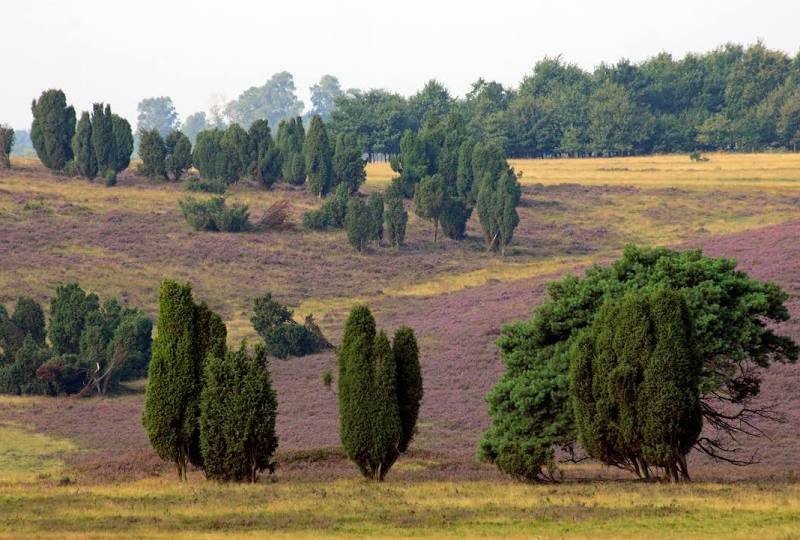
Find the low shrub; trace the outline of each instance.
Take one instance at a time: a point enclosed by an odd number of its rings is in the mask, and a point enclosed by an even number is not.
[[[249,210],[247,205],[236,203],[228,206],[225,201],[225,197],[219,196],[203,201],[190,197],[185,198],[178,202],[187,222],[196,230],[201,231],[230,232],[240,232],[250,230],[251,226],[249,220]]]
[[[204,180],[193,176],[186,181],[185,186],[188,191],[204,193],[220,194],[224,194],[227,188],[226,184],[221,180],[217,179]]]

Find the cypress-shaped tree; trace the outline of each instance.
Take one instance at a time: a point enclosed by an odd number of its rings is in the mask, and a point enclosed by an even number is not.
[[[389,188],[387,188],[385,195],[386,210],[385,217],[386,232],[390,245],[397,247],[401,247],[404,243],[408,214],[404,206],[404,201],[401,188],[393,181]]]
[[[356,305],[352,309],[346,322],[341,345],[338,352],[338,364],[339,368],[338,385],[340,436],[342,444],[349,459],[354,462],[365,477],[373,477],[374,465],[372,458],[373,438],[372,422],[374,417],[373,388],[374,377],[373,348],[376,334],[375,321],[367,305]]]
[[[157,129],[145,131],[141,131],[139,137],[139,155],[142,161],[138,169],[140,174],[150,177],[158,177],[167,178],[165,160],[167,151],[165,143]],[[201,133],[198,137],[198,142],[200,139]]]
[[[161,284],[159,312],[156,337],[153,344],[146,391],[143,422],[153,448],[162,459],[173,461],[176,465],[179,478],[185,480],[191,450],[197,433],[197,416],[198,398],[201,388],[199,377],[198,347],[195,341],[196,307],[192,299],[191,288],[188,284],[180,285],[173,281],[165,281]]]
[[[373,453],[372,457],[373,469],[372,473],[377,481],[383,480],[398,456],[398,445],[403,435],[398,399],[397,378],[397,368],[391,345],[385,333],[381,330],[376,337],[373,347],[374,383],[372,400],[374,408],[372,425],[373,429]]]
[[[109,105],[104,105],[101,103],[94,103],[91,118],[92,129],[91,133],[97,167],[98,171],[104,174],[109,170],[114,171],[116,168],[116,148],[113,130],[113,123],[111,110]]]
[[[445,196],[444,184],[441,175],[436,174],[424,178],[415,186],[414,199],[414,206],[415,212],[420,218],[430,219],[434,227],[434,233],[433,238],[435,243],[438,238],[439,218],[444,204]]]
[[[77,125],[75,134],[72,141],[72,149],[76,166],[81,175],[87,178],[93,178],[97,176],[97,163],[92,141],[92,127],[89,113],[84,110]]]
[[[351,134],[339,134],[336,139],[335,148],[332,161],[332,188],[341,184],[345,184],[349,186],[349,190],[351,194],[357,192],[360,187],[366,180],[366,163],[362,157],[362,152],[357,142],[355,135]]]
[[[379,243],[383,240],[384,226],[384,202],[383,195],[378,192],[373,192],[368,195],[367,204],[370,214],[372,226],[371,239]]]
[[[5,168],[10,168],[11,165],[10,160],[10,155],[15,142],[15,131],[6,125],[0,124],[0,167]]]
[[[117,173],[124,171],[130,164],[130,158],[133,152],[134,142],[131,126],[127,120],[112,113],[112,127],[115,149],[114,171]]]
[[[171,174],[174,181],[178,181],[183,174],[191,165],[191,143],[188,138],[179,130],[173,130],[165,140],[165,147],[166,153],[164,163],[167,174]]]
[[[355,305],[347,319],[342,345],[338,352],[340,436],[347,455],[355,463],[366,478],[382,481],[400,454],[406,451],[414,433],[422,392],[422,381],[417,346],[413,331],[404,327],[397,331],[394,346],[390,344],[384,332],[376,333],[374,318],[365,305]]]
[[[419,360],[419,351],[417,341],[412,329],[406,326],[402,326],[396,330],[392,346],[397,373],[397,395],[402,432],[398,445],[398,451],[403,454],[407,449],[415,433],[420,404],[423,396],[422,375]]]
[[[31,107],[33,118],[31,129],[31,141],[41,162],[48,168],[52,170],[61,170],[73,158],[73,154],[71,145],[75,130],[76,117],[74,107],[66,105],[66,98],[64,92],[60,90],[52,89],[43,92],[38,100],[34,100]]]
[[[244,481],[255,482],[260,471],[267,470],[271,473],[274,469],[273,455],[279,443],[275,434],[275,426],[277,403],[268,368],[267,350],[261,345],[257,346],[253,357],[247,351],[244,342],[239,351],[227,351],[223,356],[209,355],[204,372],[204,384],[201,397],[200,431],[203,460],[207,477],[223,481]]]
[[[317,196],[322,197],[331,191],[332,175],[332,163],[331,146],[324,123],[319,115],[315,115],[312,119],[305,140],[303,149],[305,162],[305,169],[310,190]]]
[[[276,142],[281,153],[282,173],[283,180],[289,183],[297,185],[303,184],[306,178],[303,148],[305,137],[305,133],[301,118],[297,117],[280,123]]]
[[[351,198],[347,206],[347,211],[345,221],[345,226],[349,243],[360,253],[365,253],[368,242],[374,233],[375,228],[372,219],[371,213],[364,201],[358,198]]]

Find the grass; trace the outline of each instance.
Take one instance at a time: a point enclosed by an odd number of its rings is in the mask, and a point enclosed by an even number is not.
[[[64,453],[76,451],[76,447],[71,441],[36,432],[29,428],[13,423],[0,423],[0,484],[5,482],[10,483],[28,482],[53,477],[65,471],[65,465],[59,456]],[[7,406],[3,400],[2,406]]]
[[[223,538],[290,537],[295,538],[418,537],[435,538],[494,537],[527,538],[749,538],[773,539],[794,538],[800,531],[800,485],[795,483],[658,485],[622,482],[530,486],[503,482],[389,482],[379,485],[351,479],[324,483],[283,483],[248,485],[219,485],[194,477],[184,485],[166,477],[113,485],[68,487],[16,484],[4,487],[0,500],[6,511],[0,514],[0,533],[5,538]]]

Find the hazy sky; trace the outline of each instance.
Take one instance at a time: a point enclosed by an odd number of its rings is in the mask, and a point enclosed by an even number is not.
[[[274,73],[285,69],[293,73],[300,97],[308,103],[308,88],[325,73],[336,74],[344,88],[386,88],[410,95],[431,78],[437,78],[455,94],[463,95],[478,76],[515,86],[543,55],[559,55],[589,70],[603,61],[614,62],[623,57],[637,61],[664,50],[680,56],[689,51],[706,51],[728,41],[751,43],[762,37],[767,46],[796,54],[800,46],[800,0],[760,1],[733,0],[649,2],[645,0],[589,1],[566,0],[470,1],[405,0],[390,2],[345,0],[264,2],[233,0],[197,0],[182,2],[166,0],[0,0],[0,28],[5,50],[0,67],[0,121],[21,129],[30,127],[30,101],[46,88],[61,87],[79,114],[94,101],[110,102],[113,110],[135,122],[137,102],[146,96],[171,95],[182,119],[193,112],[207,109],[212,94],[221,94],[228,101],[250,86],[260,85]]]

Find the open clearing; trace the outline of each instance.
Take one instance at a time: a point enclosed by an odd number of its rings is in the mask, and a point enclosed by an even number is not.
[[[747,441],[746,450],[759,453],[760,463],[745,470],[693,458],[694,485],[680,486],[641,484],[595,465],[567,466],[563,485],[522,486],[473,461],[477,441],[488,422],[484,396],[502,371],[493,343],[503,323],[525,317],[544,296],[546,282],[595,261],[609,261],[628,243],[703,247],[709,255],[735,257],[753,276],[778,282],[790,295],[788,306],[793,317],[782,330],[800,340],[800,154],[710,154],[709,162],[695,163],[684,155],[634,158],[511,161],[522,174],[521,222],[505,260],[485,254],[474,216],[465,241],[432,243],[431,225],[410,213],[406,248],[399,251],[381,247],[362,257],[350,251],[343,232],[309,233],[298,226],[283,232],[234,234],[194,232],[182,219],[176,201],[186,194],[181,185],[149,182],[125,172],[116,188],[53,176],[31,161],[14,161],[15,170],[0,173],[0,299],[6,305],[23,293],[46,303],[56,283],[73,280],[104,298],[113,294],[155,316],[159,281],[166,277],[192,281],[196,298],[205,300],[227,320],[231,341],[256,337],[249,321],[253,298],[268,291],[295,308],[297,318],[312,312],[334,344],[340,341],[344,317],[355,300],[369,301],[381,327],[411,325],[419,335],[425,390],[417,439],[383,486],[364,484],[338,450],[336,396],[322,385],[321,374],[336,367],[333,353],[272,363],[278,399],[279,468],[273,480],[254,486],[218,486],[195,474],[187,485],[178,485],[171,469],[154,457],[141,424],[143,383],[134,384],[123,395],[102,399],[22,398],[0,397],[0,537],[128,537],[212,538],[226,530],[242,537],[277,536],[465,536],[654,538],[800,538],[800,368],[778,365],[764,379],[763,394],[775,398],[788,423],[763,425],[772,440]],[[280,187],[270,192],[238,185],[229,198],[248,203],[255,219],[276,199],[291,199],[293,223],[319,202],[304,191]],[[366,190],[378,189],[392,177],[387,164],[370,164]]]

